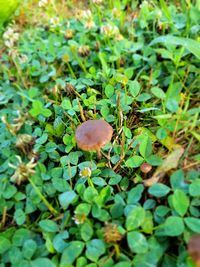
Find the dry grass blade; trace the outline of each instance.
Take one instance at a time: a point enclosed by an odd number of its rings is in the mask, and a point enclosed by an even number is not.
[[[155,183],[157,183],[160,179],[164,177],[165,173],[171,170],[172,169],[176,168],[178,165],[179,160],[183,154],[184,153],[184,149],[181,147],[177,148],[173,151],[173,152],[169,154],[165,160],[163,162],[161,166],[159,166],[151,178],[144,181],[144,185],[149,187]]]

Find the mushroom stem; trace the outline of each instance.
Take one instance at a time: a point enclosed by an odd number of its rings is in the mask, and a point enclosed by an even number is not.
[[[100,161],[102,154],[101,156],[101,152],[100,149],[95,150],[97,151],[97,157]]]

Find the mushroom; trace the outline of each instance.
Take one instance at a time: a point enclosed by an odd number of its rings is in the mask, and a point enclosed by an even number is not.
[[[146,174],[151,171],[152,167],[151,165],[147,163],[143,163],[140,167],[141,172],[145,174]]]
[[[200,234],[192,236],[190,240],[189,239],[188,248],[188,252],[190,256],[191,256],[193,260],[196,264],[197,267],[200,267]]]
[[[95,150],[97,153],[99,159],[101,158],[101,154],[100,150],[106,143],[110,142],[111,138],[112,138],[113,128],[105,121],[101,119],[99,120],[90,120],[86,121],[77,127],[76,131],[75,136],[77,142],[77,146],[81,149],[85,151],[91,151]]]

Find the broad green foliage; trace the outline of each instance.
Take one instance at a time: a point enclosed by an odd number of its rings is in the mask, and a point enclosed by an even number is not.
[[[0,26],[10,17],[15,10],[19,4],[21,0],[9,0],[3,1],[5,0],[0,0]]]
[[[44,1],[25,1],[15,23],[10,25],[0,44],[0,119],[0,267],[10,266],[15,267],[117,267],[194,266],[194,261],[188,256],[187,244],[191,236],[200,233],[200,180],[198,171],[200,142],[199,127],[199,73],[200,41],[199,37],[200,13],[199,1],[132,1],[128,0],[104,1],[89,1],[81,6],[82,10],[77,10],[74,1]],[[80,150],[76,145],[75,130],[84,120],[103,119],[113,125],[113,139],[102,148],[102,158],[98,159],[95,151],[87,152]],[[13,11],[17,2],[7,1],[0,1],[0,25]],[[7,41],[6,35],[18,33],[13,40]]]

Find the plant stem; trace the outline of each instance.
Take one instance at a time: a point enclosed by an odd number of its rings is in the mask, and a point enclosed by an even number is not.
[[[113,244],[115,249],[116,257],[117,258],[119,258],[120,254],[120,252],[119,245],[117,244]]]
[[[39,189],[35,184],[31,178],[29,178],[29,182],[31,183],[32,187],[33,187],[40,198],[49,210],[53,215],[58,215],[58,211],[53,208],[53,207],[47,200],[43,195]]]
[[[94,189],[94,185],[90,177],[87,177],[89,186],[93,187]]]
[[[71,66],[69,62],[66,62],[66,63],[71,74],[74,79],[77,79],[75,74],[72,68],[71,67]]]

